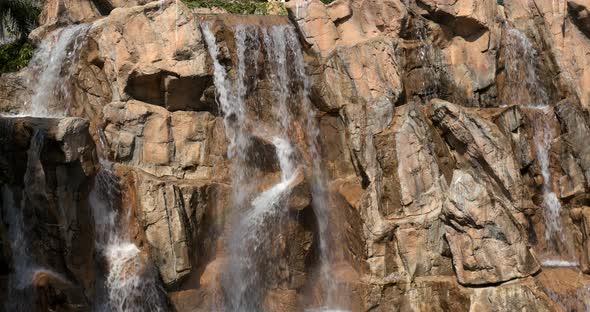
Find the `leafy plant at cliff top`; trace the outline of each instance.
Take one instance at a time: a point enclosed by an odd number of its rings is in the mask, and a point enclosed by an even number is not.
[[[0,46],[0,73],[18,71],[27,65],[32,57],[34,52],[34,48],[26,39],[30,31],[37,26],[37,20],[41,12],[41,0],[0,0],[0,42],[6,42]]]
[[[0,46],[0,73],[11,72],[17,71],[27,66],[34,53],[34,49],[32,45],[25,40],[19,40]]]
[[[286,11],[280,2],[261,2],[249,0],[183,0],[189,8],[212,8],[217,7],[222,9],[229,13],[236,14],[257,14],[266,15],[272,13],[271,11],[275,11],[275,14],[286,15]],[[279,8],[278,10],[272,10],[273,6]]]
[[[335,1],[336,0],[321,0],[321,2],[323,2],[325,4],[329,4]]]
[[[21,40],[25,38],[31,30],[35,28],[37,24],[37,20],[41,12],[40,2],[37,0],[0,0],[0,39],[5,40],[7,35],[13,36]]]

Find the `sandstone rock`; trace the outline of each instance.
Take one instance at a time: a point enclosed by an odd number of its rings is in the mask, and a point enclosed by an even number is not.
[[[352,46],[377,37],[383,34],[396,34],[401,30],[402,25],[408,14],[407,9],[401,1],[395,0],[359,1],[342,0],[331,3],[327,7],[318,0],[304,1],[287,1],[286,6],[289,14],[299,26],[306,40],[311,44],[314,51],[323,57],[327,57],[336,47]]]
[[[590,147],[584,143],[590,141],[590,123],[588,117],[587,112],[583,110],[574,102],[565,100],[557,104],[556,114],[561,125],[562,134],[560,138],[566,143],[565,145],[571,150],[571,154],[576,161],[577,166],[581,169],[581,175],[577,175],[572,172],[574,170],[567,170],[572,173],[568,176],[573,179],[571,188],[580,187],[587,190],[590,186],[589,182],[590,180]],[[582,192],[581,190],[577,192],[571,191],[573,194]],[[585,177],[586,185],[584,188],[584,178]]]
[[[472,295],[470,311],[555,311],[559,308],[552,300],[530,277],[519,282],[503,284],[497,287],[488,287],[474,290]]]
[[[209,311],[213,309],[213,307],[209,307],[205,305],[207,299],[204,292],[198,290],[192,289],[190,290],[180,291],[171,293],[170,297],[175,310],[179,312],[202,311]]]
[[[44,25],[56,23],[63,24],[86,22],[90,21],[100,16],[100,13],[96,7],[94,1],[90,0],[51,0],[46,2],[43,7],[43,11],[40,18],[40,24]]]
[[[0,113],[4,115],[9,114],[18,114],[24,103],[30,101],[30,96],[29,91],[26,86],[26,78],[24,74],[20,73],[5,73],[0,76]]]
[[[47,26],[49,24],[70,24],[91,21],[102,16],[107,15],[115,8],[120,7],[130,7],[145,4],[153,0],[49,0],[44,3],[42,14],[41,13],[39,24]]]
[[[583,303],[573,301],[585,278],[573,281],[579,270],[552,272],[548,268],[533,278],[540,266],[532,249],[548,252],[544,235],[543,182],[534,150],[533,115],[525,106],[537,91],[507,77],[506,70],[517,59],[517,79],[525,80],[531,68],[540,80],[534,85],[547,94],[544,104],[555,107],[555,118],[549,126],[554,137],[549,148],[552,188],[562,200],[562,230],[580,255],[582,269],[588,271],[586,209],[571,208],[587,206],[590,174],[586,83],[588,76],[588,4],[586,0],[552,1],[498,1],[392,0],[338,0],[328,5],[312,0],[287,2],[290,19],[296,24],[310,77],[310,98],[318,109],[321,166],[327,175],[328,226],[332,277],[336,286],[343,289],[336,299],[353,311],[550,311],[562,309],[550,301],[565,301],[563,309],[584,309]],[[209,23],[220,48],[219,60],[233,80],[237,75],[236,26],[253,28],[286,25],[286,17],[232,16],[197,16],[179,1],[135,1],[101,0],[72,2],[48,0],[42,22],[47,24],[31,36],[39,39],[52,28],[71,23],[94,21],[74,76],[74,105],[69,114],[90,118],[93,137],[122,178],[126,203],[133,221],[128,230],[133,241],[143,250],[142,256],[154,261],[177,311],[216,311],[227,301],[227,278],[233,255],[228,250],[228,243],[244,243],[244,236],[235,228],[247,207],[234,207],[231,188],[248,188],[244,206],[280,181],[280,168],[273,139],[281,131],[274,122],[278,100],[274,89],[274,62],[262,47],[263,33],[245,37],[247,77],[245,102],[248,120],[243,127],[253,134],[247,139],[247,156],[238,166],[247,166],[249,185],[234,185],[221,110],[216,107],[211,65],[199,23]],[[35,169],[31,192],[42,195],[49,188],[57,197],[37,196],[30,201],[59,217],[46,216],[41,220],[64,220],[71,227],[52,231],[45,226],[35,239],[49,246],[49,256],[38,257],[60,273],[77,278],[72,292],[62,291],[58,282],[41,274],[37,280],[49,297],[65,295],[70,303],[83,287],[90,300],[93,295],[92,253],[90,236],[77,229],[87,223],[84,204],[63,194],[69,191],[84,197],[94,165],[87,122],[76,119],[16,123],[17,132],[7,132],[0,156],[0,181],[19,192],[24,171]],[[283,218],[265,220],[254,234],[265,238],[257,250],[256,266],[261,292],[255,292],[261,306],[270,311],[298,311],[321,304],[325,295],[317,277],[319,235],[311,170],[299,170],[288,189]],[[296,106],[288,128],[297,161],[309,162],[308,106]],[[28,97],[23,73],[0,77],[0,110],[12,113]],[[32,128],[51,128],[45,156],[26,163]],[[518,60],[506,35],[511,27],[520,31],[536,51],[533,60]],[[1,263],[11,263],[4,227],[0,225],[0,276],[4,273]],[[51,202],[61,198],[66,218]],[[566,218],[570,208],[578,230]],[[293,63],[292,54],[284,62]]]
[[[542,271],[536,279],[540,287],[549,295],[551,299],[555,301],[554,309],[561,310],[566,310],[570,309],[577,310],[586,310],[590,303],[588,296],[588,288],[590,284],[590,280],[587,275],[580,275],[579,271],[573,268],[547,268]]]
[[[383,188],[381,201],[384,217],[397,219],[421,216],[431,213],[437,214],[442,207],[446,183],[439,165],[436,153],[432,144],[431,129],[427,123],[423,114],[416,105],[409,104],[398,108],[391,127],[377,135],[375,141],[377,148],[377,158],[382,171],[381,184]],[[393,136],[393,144],[389,143]]]
[[[413,284],[396,284],[379,287],[381,304],[365,308],[371,308],[376,311],[509,311],[554,311],[560,308],[551,302],[551,298],[530,278],[497,286],[474,288],[467,288],[460,285],[452,278],[444,277],[426,277],[417,279]]]
[[[395,61],[395,53],[393,47],[393,42],[387,39],[380,39],[346,48],[338,48],[326,61],[325,69],[320,77],[316,77],[317,81],[312,91],[320,97],[322,108],[328,111],[336,110],[352,102],[351,100],[371,102],[396,102],[402,91],[401,81]]]
[[[305,177],[302,168],[295,174],[297,174],[290,186],[288,204],[289,209],[292,211],[300,211],[310,206],[311,202],[311,188],[308,182]]]
[[[225,137],[213,134],[215,130],[218,133],[221,122],[208,112],[179,112],[171,113],[161,107],[136,101],[130,101],[125,103],[111,103],[104,108],[104,131],[109,153],[114,160],[121,161],[129,165],[136,166],[149,173],[159,176],[170,175],[192,179],[212,179],[211,166],[225,164],[222,158],[224,151]],[[216,179],[223,180],[224,176],[217,174]]]
[[[286,7],[289,12],[297,22],[304,35],[306,40],[314,47],[315,51],[319,53],[323,56],[327,56],[335,48],[339,35],[336,27],[332,21],[324,4],[317,0],[311,0],[309,1],[291,1],[287,2]]]
[[[571,210],[570,214],[574,222],[578,224],[581,234],[581,247],[579,251],[580,265],[582,270],[586,273],[590,272],[590,211],[587,207],[582,207],[580,208],[576,208]]]
[[[432,119],[435,125],[443,131],[444,136],[456,152],[456,157],[460,157],[490,174],[491,178],[498,181],[498,187],[507,195],[508,199],[518,201],[522,195],[522,185],[515,160],[512,154],[511,147],[504,136],[494,124],[471,113],[467,110],[446,102],[438,100],[431,101],[432,109]],[[518,209],[519,205],[517,201],[515,209]]]
[[[208,205],[213,205],[215,200],[220,200],[213,197],[215,187],[203,182],[173,182],[154,179],[144,174],[138,174],[135,182],[139,208],[141,212],[140,221],[144,226],[146,238],[165,286],[179,285],[195,269],[194,265],[200,258],[205,256],[206,252],[197,250],[197,244],[198,233],[204,230],[207,225],[203,224],[203,217],[209,213]]]
[[[536,0],[532,2],[518,1],[508,4],[509,8],[507,11],[508,19],[516,21],[519,29],[525,29],[529,32],[537,34],[540,47],[544,47],[543,54],[548,54],[545,58],[550,60],[545,62],[551,63],[553,80],[548,80],[557,87],[562,94],[561,99],[574,95],[578,97],[583,107],[587,109],[590,96],[583,86],[587,84],[590,78],[590,72],[586,70],[589,59],[587,55],[590,47],[587,42],[588,37],[584,32],[584,26],[579,23],[583,20],[584,8],[588,4],[583,1],[564,1],[557,3],[545,0]],[[530,23],[530,19],[535,19],[538,23]]]
[[[207,60],[207,55],[196,18],[182,2],[172,0],[163,2],[155,1],[146,5],[114,10],[109,16],[94,23],[90,32],[90,40],[96,42],[98,52],[91,62],[100,64],[112,91],[114,101],[128,100],[130,98],[165,107],[171,110],[212,110],[207,101],[201,99],[203,93],[212,83]]]
[[[404,283],[400,284],[384,285],[381,295],[381,303],[374,307],[375,311],[421,311],[425,310],[430,311],[469,311],[470,299],[470,295],[468,289],[463,288],[456,283],[452,278],[419,278],[415,280],[416,288]]]
[[[483,31],[488,28],[494,26],[497,8],[497,3],[493,1],[468,1],[454,2],[443,0],[417,0],[418,6],[425,9],[427,17],[449,28],[454,32],[463,37],[469,37]]]
[[[586,0],[577,0],[571,1],[571,0],[567,2],[568,13],[572,16],[574,24],[578,27],[578,29],[584,33],[588,37],[590,37],[590,26],[588,26],[590,21],[590,12],[589,10],[590,6],[590,2]]]
[[[534,254],[529,248],[522,228],[513,218],[510,212],[515,209],[509,207],[511,201],[498,199],[504,196],[497,191],[485,189],[488,182],[477,179],[472,172],[455,171],[449,190],[449,196],[444,208],[444,214],[447,226],[446,238],[449,243],[457,276],[460,283],[468,285],[476,285],[489,284],[507,281],[515,278],[528,276],[539,270],[539,265]]]
[[[526,132],[527,125],[530,121],[518,106],[514,106],[507,109],[503,110],[494,118],[495,122],[503,132],[505,136],[509,137],[512,143],[515,156],[521,169],[528,167],[535,160],[531,144]]]
[[[350,1],[336,1],[327,6],[327,11],[330,18],[333,22],[337,22],[340,20],[350,17],[352,14],[352,10],[350,6]]]

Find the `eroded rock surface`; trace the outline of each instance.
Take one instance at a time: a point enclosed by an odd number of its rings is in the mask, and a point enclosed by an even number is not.
[[[256,296],[266,311],[297,311],[320,306],[327,300],[321,281],[320,228],[316,201],[327,200],[330,208],[324,218],[329,224],[332,263],[327,265],[342,308],[360,311],[556,311],[588,308],[589,237],[590,177],[588,94],[589,2],[580,0],[486,1],[398,0],[338,0],[327,5],[318,0],[293,0],[286,3],[290,18],[196,14],[178,1],[47,1],[40,28],[31,37],[41,39],[52,29],[78,22],[92,23],[72,83],[73,104],[68,114],[89,119],[1,119],[5,152],[0,157],[1,186],[17,193],[42,188],[52,196],[32,196],[51,209],[26,227],[37,230],[31,241],[47,239],[51,254],[39,257],[48,267],[74,280],[70,288],[51,276],[39,275],[37,284],[63,290],[68,303],[78,302],[80,291],[86,308],[93,297],[93,241],[82,229],[92,228],[84,199],[94,173],[93,138],[103,162],[112,166],[124,186],[122,208],[132,220],[127,233],[157,271],[157,277],[177,311],[211,311],[227,304],[227,274],[232,260],[231,245],[251,237],[236,237],[238,213],[248,207],[235,207],[232,199],[239,187],[247,200],[272,188],[282,179],[275,137],[282,130],[274,116],[281,114],[279,94],[306,86],[293,64],[299,60],[291,53],[282,60],[286,74],[273,68],[276,56],[265,47],[303,47],[308,89],[294,97],[309,96],[310,102],[289,108],[287,136],[292,139],[294,160],[310,163],[309,117],[318,122],[319,163],[326,176],[326,198],[319,199],[311,171],[300,165],[288,186],[285,218],[262,224],[253,234],[266,237],[252,269],[265,268],[259,285],[265,292]],[[205,22],[219,48],[218,60],[231,80],[242,79],[247,155],[238,165],[247,167],[248,177],[237,177],[230,140],[238,116],[224,116],[214,81],[214,67],[203,32]],[[30,94],[23,73],[0,76],[0,111],[15,114]],[[6,277],[13,271],[12,250],[6,228],[0,230],[0,273]],[[32,158],[29,154],[36,129],[45,129],[48,151]],[[295,27],[293,41],[273,41],[266,30],[290,24]],[[557,223],[561,231],[550,237],[546,230]],[[280,88],[273,83],[296,77]],[[70,225],[53,229],[53,222]],[[246,185],[236,185],[234,181],[251,181]],[[3,193],[3,211],[8,197]]]

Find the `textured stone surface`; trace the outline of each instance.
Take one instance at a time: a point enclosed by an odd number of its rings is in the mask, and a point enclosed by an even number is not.
[[[23,252],[32,259],[31,282],[39,295],[30,297],[39,310],[49,309],[49,302],[57,302],[56,306],[66,309],[68,304],[77,304],[82,308],[88,308],[88,302],[83,294],[85,290],[93,291],[96,275],[94,261],[94,223],[88,201],[88,197],[97,165],[94,146],[88,131],[89,122],[78,118],[50,119],[28,118],[0,118],[0,127],[2,134],[0,141],[0,184],[2,188],[1,202],[2,220],[2,261],[7,265],[5,270],[12,271],[24,260],[17,256]],[[12,216],[22,214],[25,221],[21,234],[23,241],[9,243],[9,231],[14,231],[18,219]],[[19,253],[9,246],[15,243],[22,249]]]
[[[114,160],[129,165],[135,166],[150,174],[161,177],[167,175],[190,179],[209,179],[222,180],[226,179],[222,171],[217,171],[214,176],[211,168],[224,166],[225,136],[219,119],[207,112],[176,112],[172,113],[161,107],[136,101],[109,103],[104,109],[104,134],[108,148],[107,152]]]
[[[447,224],[446,238],[449,243],[457,276],[460,283],[470,285],[490,284],[507,281],[515,278],[528,276],[539,270],[539,264],[527,244],[526,237],[523,230],[510,213],[514,208],[509,206],[511,202],[504,198],[501,194],[486,190],[486,182],[477,180],[471,172],[455,171],[449,190],[448,198],[443,214]]]
[[[26,79],[22,73],[8,73],[0,75],[0,114],[18,114],[22,106],[20,103],[25,103],[30,101],[30,95],[26,85]]]
[[[589,1],[498,1],[394,0],[338,0],[326,5],[318,0],[293,0],[286,3],[290,18],[197,14],[173,1],[101,1],[48,1],[42,20],[44,26],[31,36],[40,39],[47,30],[74,22],[93,21],[75,77],[75,103],[69,114],[89,118],[91,134],[102,157],[113,163],[123,182],[134,225],[128,230],[136,243],[155,265],[177,311],[212,311],[224,304],[223,279],[230,261],[226,243],[233,238],[236,211],[231,202],[234,175],[228,157],[225,125],[215,99],[211,63],[199,24],[209,22],[220,49],[220,61],[234,78],[236,25],[275,26],[291,22],[296,26],[304,49],[310,88],[310,99],[318,113],[321,165],[326,172],[333,262],[329,265],[335,285],[342,290],[337,299],[353,311],[554,311],[587,309],[589,258],[590,157],[588,103]],[[310,173],[300,168],[289,189],[289,212],[281,222],[265,224],[261,231],[273,233],[279,225],[287,235],[277,235],[260,250],[266,290],[260,302],[268,311],[301,311],[322,301],[322,290],[317,275],[319,235]],[[247,83],[246,114],[259,117],[244,126],[253,129],[247,166],[254,182],[249,187],[262,193],[281,178],[272,136],[276,100],[268,89],[270,77],[260,70]],[[22,157],[29,143],[32,129],[51,123],[52,139],[59,143],[56,164],[77,164],[82,180],[92,175],[93,162],[88,157],[88,123],[77,119],[17,122],[15,141]],[[14,113],[28,95],[24,73],[0,76],[0,110]],[[80,250],[83,265],[91,262],[92,251],[80,246],[88,239],[65,231],[54,244],[58,250]],[[296,153],[306,154],[305,119],[307,112],[297,112],[292,125]],[[90,295],[92,276],[66,254],[60,260]],[[547,148],[548,182],[539,159],[538,118],[548,121],[542,130],[551,135]],[[0,177],[22,177],[23,163],[0,154]],[[545,237],[546,223],[560,220],[563,246]],[[546,214],[547,185],[561,203],[559,216]],[[541,263],[556,259],[581,264],[571,268],[549,268]],[[10,264],[10,251],[2,233],[0,263]],[[533,58],[513,59],[524,54],[517,44],[531,44]],[[249,60],[248,66],[265,70],[264,57]],[[59,280],[39,275],[38,282],[59,286]],[[514,42],[513,31],[517,30],[527,42]],[[541,97],[546,108],[532,107]],[[65,219],[75,223],[76,217],[70,213]]]

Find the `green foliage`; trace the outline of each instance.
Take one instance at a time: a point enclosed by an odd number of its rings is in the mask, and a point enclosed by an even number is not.
[[[183,0],[189,8],[210,8],[217,7],[223,9],[229,13],[236,14],[254,14],[267,15],[271,13],[273,6],[281,5],[281,9],[277,12],[282,15],[286,15],[286,11],[281,3],[260,2],[249,0]]]
[[[6,34],[9,33],[20,39],[25,38],[32,29],[37,25],[37,20],[41,12],[40,0],[0,0],[0,39],[3,39]]]
[[[34,48],[28,41],[24,40],[19,40],[14,42],[0,46],[0,73],[12,72],[17,71],[27,66],[34,53]]]
[[[335,1],[336,0],[322,0],[320,1],[327,5],[328,4],[329,4]]]

